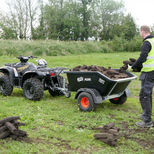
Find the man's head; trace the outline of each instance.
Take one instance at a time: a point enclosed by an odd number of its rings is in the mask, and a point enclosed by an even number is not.
[[[150,35],[150,30],[149,26],[144,25],[140,27],[140,35],[143,39],[149,35]]]

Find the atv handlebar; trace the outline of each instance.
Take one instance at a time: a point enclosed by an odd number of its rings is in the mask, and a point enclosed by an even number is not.
[[[28,59],[33,58],[31,59],[36,58],[38,57],[32,56],[19,56],[16,58],[20,59],[24,58],[22,59],[26,58],[24,59]]]
[[[32,58],[38,58],[34,56],[19,56],[16,58],[21,59],[19,60],[23,63],[27,62],[30,58],[34,59]]]
[[[34,58],[39,58],[34,56],[30,56],[28,57],[33,59]]]

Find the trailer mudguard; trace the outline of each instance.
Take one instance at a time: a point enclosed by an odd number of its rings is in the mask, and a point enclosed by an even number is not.
[[[95,104],[99,104],[102,103],[103,100],[101,95],[100,94],[96,89],[86,88],[80,88],[77,92],[75,96],[75,99],[77,99],[80,93],[85,92],[86,92],[92,95],[92,96],[94,100]]]
[[[125,89],[125,93],[127,97],[131,96],[131,93],[128,87]]]

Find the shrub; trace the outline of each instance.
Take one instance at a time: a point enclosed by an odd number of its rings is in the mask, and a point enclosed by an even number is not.
[[[122,37],[116,37],[109,43],[111,48],[112,48],[113,51],[121,51],[119,52],[126,51],[133,51],[131,52],[136,51],[140,51],[141,46],[142,42],[141,38],[137,36],[136,38],[135,36],[135,38],[131,40],[127,40]]]
[[[114,38],[111,43],[111,47],[113,51],[125,51],[126,50],[126,46],[125,46],[127,41],[122,37],[116,37],[118,36],[114,37]]]
[[[38,56],[54,56],[61,55],[89,53],[109,53],[115,51],[113,52],[132,51],[139,51],[140,49],[141,43],[142,43],[140,38],[136,36],[133,40],[129,41],[126,40],[122,37],[116,37],[111,41],[99,41],[101,42],[95,41],[83,41],[85,42],[79,41],[66,41],[46,40],[38,40],[34,41],[18,40],[0,40],[0,55],[4,55],[4,54],[16,56],[19,55],[30,55],[32,54]]]

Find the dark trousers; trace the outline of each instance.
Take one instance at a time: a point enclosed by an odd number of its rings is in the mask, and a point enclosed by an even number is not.
[[[148,74],[146,73],[142,73],[140,77],[141,83],[140,97],[140,101],[143,112],[144,122],[150,122],[152,121],[151,117],[152,113],[152,92],[154,84],[153,80],[149,80]]]

